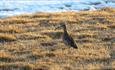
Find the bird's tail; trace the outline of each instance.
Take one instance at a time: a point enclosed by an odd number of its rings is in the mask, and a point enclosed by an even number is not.
[[[79,49],[78,48],[78,47],[75,43],[73,46],[73,48]]]

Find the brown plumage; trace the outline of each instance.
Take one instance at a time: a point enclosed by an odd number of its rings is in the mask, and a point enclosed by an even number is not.
[[[64,33],[63,34],[63,40],[66,45],[70,45],[69,46],[77,49],[78,48],[76,44],[75,45],[75,41],[73,39],[68,33],[66,29],[66,27],[65,22],[61,22],[60,25],[61,26],[59,26],[55,29],[62,28],[63,28]]]

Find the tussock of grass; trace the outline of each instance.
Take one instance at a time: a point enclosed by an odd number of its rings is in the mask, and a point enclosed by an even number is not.
[[[16,24],[21,24],[33,22],[35,21],[32,19],[22,18],[24,19],[18,18],[14,17],[16,18],[12,18],[2,19],[1,18],[0,23],[5,24],[13,24],[18,23]]]
[[[85,38],[89,37],[89,38],[97,36],[95,34],[85,33],[81,33],[81,35],[80,33],[78,37],[81,39],[81,38]]]
[[[12,57],[12,55],[5,52],[0,52],[0,57]]]
[[[107,8],[102,8],[101,11],[106,11],[111,13],[115,13],[115,9],[114,9],[110,7],[105,7]]]
[[[15,63],[3,63],[0,65],[0,69],[3,70],[32,70],[33,66],[32,64],[24,63],[17,62]]]
[[[9,41],[15,41],[16,39],[16,37],[15,36],[11,34],[8,34],[4,33],[6,34],[0,33],[0,42]]]
[[[18,36],[20,38],[18,39],[27,40],[31,40],[34,39],[32,40],[41,39],[50,39],[50,37],[49,36],[36,33],[32,32],[26,32],[28,33],[24,33]]]
[[[57,31],[51,30],[45,30],[41,32],[42,34],[47,35],[53,39],[60,38],[62,36],[63,32],[62,30],[55,30]]]
[[[1,26],[0,28],[0,32],[11,33],[21,33],[25,31],[21,29],[19,29],[19,28],[15,26],[10,25],[8,26]]]
[[[14,60],[14,56],[13,56],[10,54],[4,52],[0,52],[0,62],[13,62]]]

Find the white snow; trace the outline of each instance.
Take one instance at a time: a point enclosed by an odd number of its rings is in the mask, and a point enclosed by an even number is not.
[[[0,17],[1,17],[16,15],[25,13],[29,13],[40,12],[38,11],[43,12],[53,12],[68,11],[74,11],[89,10],[94,10],[99,9],[105,7],[111,7],[115,8],[115,0],[0,0]]]

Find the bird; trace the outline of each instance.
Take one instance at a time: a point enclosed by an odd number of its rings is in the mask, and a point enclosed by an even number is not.
[[[67,22],[63,21],[59,23],[61,24],[54,29],[57,29],[62,28],[63,30],[63,34],[62,38],[64,43],[66,43],[64,44],[74,48],[78,49],[78,47],[75,42],[73,38],[68,34],[67,29],[65,23]]]

